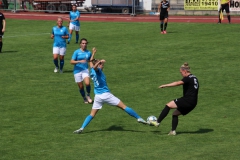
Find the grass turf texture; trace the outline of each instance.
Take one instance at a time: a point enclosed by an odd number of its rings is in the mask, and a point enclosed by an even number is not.
[[[88,48],[97,47],[96,58],[104,58],[107,62],[104,69],[110,89],[113,93],[145,119],[151,115],[158,116],[167,102],[182,95],[182,87],[158,89],[159,85],[182,79],[178,69],[186,60],[189,64],[193,72],[200,80],[199,102],[195,110],[185,117],[180,116],[177,131],[178,135],[174,137],[167,135],[171,128],[171,111],[158,128],[138,124],[136,120],[117,108],[105,105],[82,134],[78,135],[71,133],[80,127],[83,121],[90,111],[91,105],[84,104],[74,80],[72,72],[73,66],[69,64],[73,51],[79,47],[75,43],[75,33],[68,48],[65,59],[64,74],[57,74],[53,73],[54,66],[52,62],[52,45],[53,41],[50,37],[51,28],[55,25],[55,21],[40,21],[14,20],[8,19],[7,24],[7,31],[3,40],[4,45],[3,51],[0,55],[1,73],[0,91],[1,95],[0,108],[0,159],[102,159],[149,159],[153,158],[164,159],[238,159],[240,139],[238,124],[240,120],[239,97],[239,25],[215,24],[169,23],[167,36],[159,34],[159,23],[133,23],[81,22],[81,38],[85,37],[90,41]]]

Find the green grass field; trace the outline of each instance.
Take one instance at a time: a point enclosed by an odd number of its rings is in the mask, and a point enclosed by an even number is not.
[[[89,41],[88,49],[94,47],[98,49],[96,57],[106,59],[105,72],[111,92],[132,108],[145,119],[151,115],[158,116],[166,103],[182,95],[182,87],[158,89],[159,85],[182,79],[178,69],[184,62],[188,62],[194,74],[198,77],[200,83],[199,100],[197,107],[187,116],[179,118],[179,125],[177,129],[178,136],[167,136],[171,128],[171,111],[161,124],[159,128],[138,124],[136,120],[117,108],[106,105],[79,136],[72,132],[79,128],[86,116],[90,113],[91,105],[84,104],[74,80],[72,72],[73,67],[70,62],[73,51],[80,47],[75,43],[75,33],[69,46],[68,45],[63,74],[53,73],[54,66],[52,60],[52,45],[53,41],[50,37],[50,32],[56,21],[42,21],[14,20],[8,19],[7,28],[3,41],[3,51],[0,55],[0,117],[0,159],[6,160],[21,159],[66,160],[70,159],[125,160],[141,159],[146,160],[155,159],[170,160],[175,159],[180,160],[211,159],[234,160],[239,158],[240,148],[239,123],[240,119],[239,98],[239,24],[220,24],[169,23],[167,35],[159,35],[159,23],[127,23],[81,22],[81,38],[86,37]]]

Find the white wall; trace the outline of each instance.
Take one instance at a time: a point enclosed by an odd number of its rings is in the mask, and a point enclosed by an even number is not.
[[[152,10],[152,0],[139,0],[139,4],[142,9],[145,10],[149,11]]]

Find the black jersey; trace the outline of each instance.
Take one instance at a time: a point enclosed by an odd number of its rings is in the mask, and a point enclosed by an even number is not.
[[[188,76],[183,78],[182,81],[184,82],[183,87],[183,97],[189,99],[193,100],[197,100],[198,98],[199,83],[197,77],[194,75],[191,74],[189,75]]]
[[[5,20],[5,18],[4,14],[0,12],[0,25],[1,29],[3,26],[3,22],[1,21]]]
[[[164,13],[169,12],[166,10],[170,7],[170,3],[167,1],[163,2],[165,1],[161,1],[161,11],[159,12]]]

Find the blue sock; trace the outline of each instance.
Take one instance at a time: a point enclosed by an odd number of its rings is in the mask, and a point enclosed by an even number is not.
[[[93,118],[91,115],[88,115],[85,119],[81,127],[82,128],[84,129],[91,121]]]
[[[54,59],[56,60],[53,60],[54,66],[55,64],[55,67],[59,68],[58,61],[58,59]]]
[[[133,117],[137,118],[136,119],[140,118],[140,117],[134,110],[129,107],[126,107],[124,111],[126,112]]]
[[[79,34],[76,34],[76,43],[78,43],[79,38]]]
[[[70,42],[72,35],[73,34],[69,34],[68,42]]]
[[[83,88],[81,91],[81,88],[79,91],[83,98],[85,98],[85,92]]]
[[[62,70],[64,65],[64,60],[60,60],[60,70]]]
[[[89,96],[90,95],[91,87],[89,84],[88,86],[86,86],[87,95]]]

